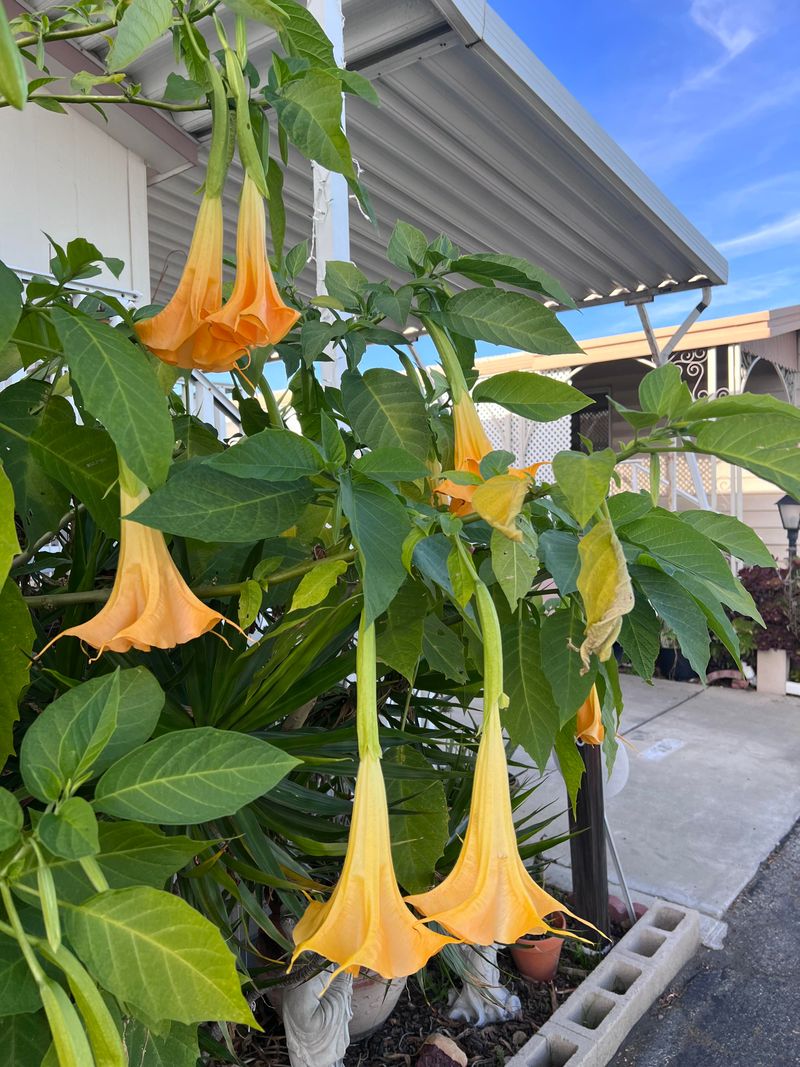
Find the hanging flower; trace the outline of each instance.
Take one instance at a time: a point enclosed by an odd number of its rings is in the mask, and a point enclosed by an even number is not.
[[[118,567],[109,599],[96,616],[86,622],[64,630],[55,640],[65,636],[77,637],[98,651],[98,655],[106,651],[125,652],[133,648],[147,652],[153,647],[167,649],[187,642],[211,630],[225,617],[205,605],[189,589],[173,561],[161,532],[122,517]],[[123,516],[131,512],[150,495],[148,489],[121,464],[120,483],[120,503]]]
[[[397,885],[392,858],[388,809],[378,743],[375,677],[375,626],[364,627],[362,622],[357,651],[358,702],[357,709],[360,760],[347,851],[339,880],[326,904],[311,902],[294,930],[295,951],[291,963],[303,952],[312,951],[338,964],[337,973],[366,967],[387,979],[407,976],[417,971],[451,939],[421,926],[403,900]]]
[[[223,351],[237,350],[240,356],[249,348],[278,344],[299,319],[300,313],[283,302],[274,280],[266,252],[266,230],[264,200],[254,179],[246,171],[242,188],[237,233],[237,268],[235,282],[230,298],[221,309],[209,316],[208,323],[211,334],[219,343]],[[235,359],[226,366],[214,369],[228,369]]]
[[[526,869],[519,854],[510,798],[507,763],[499,711],[502,688],[502,653],[497,616],[490,596],[482,582],[476,584],[477,605],[484,639],[484,721],[477,757],[468,825],[461,851],[452,872],[432,891],[408,897],[406,901],[432,921],[436,921],[461,940],[474,944],[513,943],[527,933],[561,933],[547,924],[544,917],[557,911],[571,914],[561,903],[536,884]]]
[[[603,743],[605,732],[602,720],[602,710],[596,688],[593,684],[590,695],[577,711],[576,734],[576,739],[585,743],[598,745]]]

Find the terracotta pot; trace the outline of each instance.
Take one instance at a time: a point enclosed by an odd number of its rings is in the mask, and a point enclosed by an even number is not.
[[[381,1027],[394,1009],[407,983],[407,978],[398,978],[390,981],[363,971],[353,981],[352,1016],[350,1023],[350,1034],[352,1042],[364,1040]]]
[[[514,945],[510,945],[510,951],[515,964],[523,977],[536,982],[545,982],[552,981],[557,971],[564,940],[559,936],[545,937],[530,936],[521,939]],[[563,913],[557,912],[548,918],[549,925],[555,928],[566,929],[566,921]]]

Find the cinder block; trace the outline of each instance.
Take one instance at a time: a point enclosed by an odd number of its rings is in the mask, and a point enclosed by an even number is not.
[[[550,1027],[549,1021],[545,1026],[551,1028],[546,1032],[544,1027],[526,1043],[524,1047],[510,1060],[506,1061],[506,1067],[573,1067],[577,1064],[589,1065],[592,1051],[592,1043],[580,1035],[566,1032],[556,1025]]]

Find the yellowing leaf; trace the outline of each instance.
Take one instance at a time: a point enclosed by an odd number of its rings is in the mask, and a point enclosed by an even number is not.
[[[604,519],[596,524],[579,543],[578,549],[581,567],[577,585],[583,601],[587,619],[586,635],[579,651],[584,667],[588,669],[592,653],[596,653],[602,662],[608,659],[620,630],[623,616],[634,608],[634,595],[623,551],[610,520]]]
[[[516,524],[528,487],[528,479],[513,475],[508,474],[495,476],[475,487],[472,497],[472,507],[489,524],[514,541],[521,542],[524,536]]]
[[[315,606],[323,601],[334,586],[339,578],[347,570],[348,564],[345,560],[323,560],[315,565],[313,569],[304,575],[294,594],[290,610],[294,611]]]

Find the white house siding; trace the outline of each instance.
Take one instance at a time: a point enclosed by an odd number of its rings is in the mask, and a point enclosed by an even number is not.
[[[0,259],[18,270],[47,273],[50,253],[45,232],[61,245],[78,236],[86,237],[105,255],[122,259],[126,265],[118,281],[107,270],[96,282],[138,293],[142,302],[148,302],[150,289],[149,268],[146,168],[141,158],[77,113],[57,114],[29,105],[22,113],[6,107],[0,113]]]

